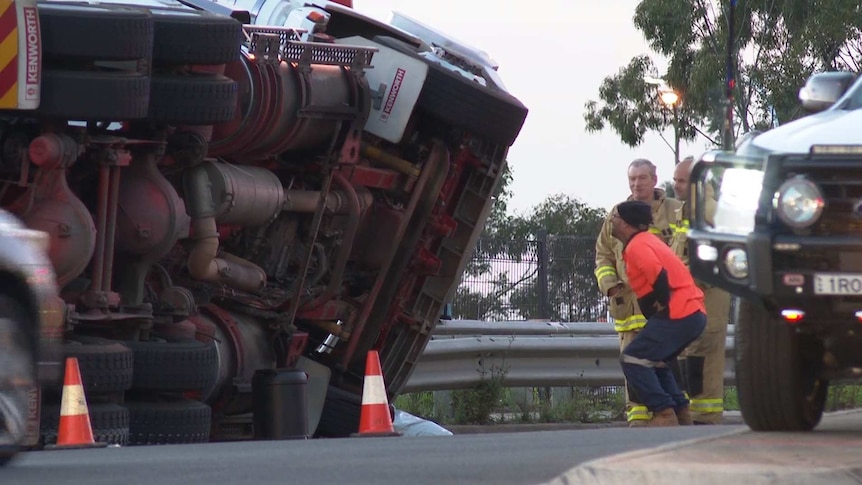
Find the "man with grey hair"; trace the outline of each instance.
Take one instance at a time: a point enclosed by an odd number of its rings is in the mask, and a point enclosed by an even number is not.
[[[691,414],[694,424],[721,424],[723,416],[724,376],[727,328],[729,321],[730,293],[697,280],[698,285],[704,294],[707,317],[707,323],[704,332],[684,350],[679,361],[682,387],[689,394]],[[676,230],[670,246],[685,264],[689,264],[687,237],[690,214],[690,179],[695,157],[688,157],[677,165],[673,178],[675,194],[683,203],[676,216]],[[704,212],[708,222],[712,220],[716,204],[711,194],[705,194],[704,203]]]
[[[624,244],[612,235],[612,222],[611,215],[617,210],[614,206],[604,223],[596,243],[596,258],[595,273],[600,291],[609,298],[609,315],[620,338],[620,349],[624,349],[634,338],[638,331],[646,325],[646,319],[638,306],[637,299],[628,282],[622,255]],[[631,194],[628,200],[636,200],[651,204],[653,223],[648,230],[659,237],[668,245],[675,231],[676,214],[682,205],[678,200],[666,196],[664,190],[657,188],[658,179],[656,166],[650,160],[638,158],[631,162],[628,167],[628,183]],[[626,419],[631,427],[647,425],[651,417],[647,408],[626,385]],[[678,412],[681,422],[687,422],[687,410],[682,410]]]

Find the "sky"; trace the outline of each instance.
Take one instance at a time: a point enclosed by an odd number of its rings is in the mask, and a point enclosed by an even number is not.
[[[591,206],[608,209],[629,195],[626,173],[627,166],[634,158],[646,158],[657,164],[659,182],[671,180],[674,164],[673,150],[654,132],[647,133],[644,143],[634,149],[623,144],[610,128],[598,133],[586,133],[583,116],[585,102],[598,99],[598,88],[604,78],[615,73],[637,55],[650,54],[661,69],[665,62],[650,50],[640,31],[634,27],[632,19],[639,0],[545,0],[534,2],[521,2],[510,0],[354,0],[354,9],[381,20],[388,20],[391,11],[397,11],[488,53],[500,66],[498,70],[508,90],[528,107],[529,113],[518,138],[510,150],[508,159],[513,172],[509,210],[513,214],[525,214],[554,193],[574,196]],[[690,144],[682,143],[680,156],[699,155],[707,149],[708,142],[702,138]],[[674,136],[670,129],[663,135],[672,145]]]

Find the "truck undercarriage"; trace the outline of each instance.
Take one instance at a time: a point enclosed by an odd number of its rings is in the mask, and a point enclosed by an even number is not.
[[[99,440],[122,444],[178,443],[251,437],[252,378],[256,370],[298,368],[308,374],[311,431],[322,436],[343,436],[356,431],[366,352],[378,349],[390,399],[404,386],[465,266],[482,229],[506,164],[506,155],[526,116],[526,108],[497,84],[480,59],[364,17],[344,7],[326,2],[279,2],[302,14],[294,24],[265,25],[267,4],[254,13],[204,1],[189,5],[41,2],[36,5],[42,62],[33,74],[42,97],[36,109],[2,111],[1,137],[2,206],[50,237],[50,256],[67,310],[64,351],[79,358],[94,429]],[[46,445],[56,439],[60,385],[43,387],[42,432]]]

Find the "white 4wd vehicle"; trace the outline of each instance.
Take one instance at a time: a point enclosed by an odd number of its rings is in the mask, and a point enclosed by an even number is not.
[[[740,406],[744,420],[753,430],[776,431],[810,430],[817,425],[823,412],[830,381],[862,377],[862,190],[862,142],[858,128],[862,119],[862,80],[850,73],[825,73],[813,75],[799,94],[804,108],[817,113],[744,140],[734,153],[708,152],[695,167],[692,177],[695,205],[689,244],[693,274],[740,297],[733,318],[736,328],[736,375]]]

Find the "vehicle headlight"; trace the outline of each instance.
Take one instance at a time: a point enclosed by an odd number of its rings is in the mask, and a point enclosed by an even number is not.
[[[724,261],[725,269],[730,276],[737,279],[743,279],[748,276],[749,272],[746,249],[738,248],[733,248],[726,251]]]
[[[781,221],[793,228],[804,228],[813,224],[821,215],[824,205],[824,199],[822,193],[816,184],[804,178],[799,177],[786,180],[779,188],[774,197],[774,206]]]

